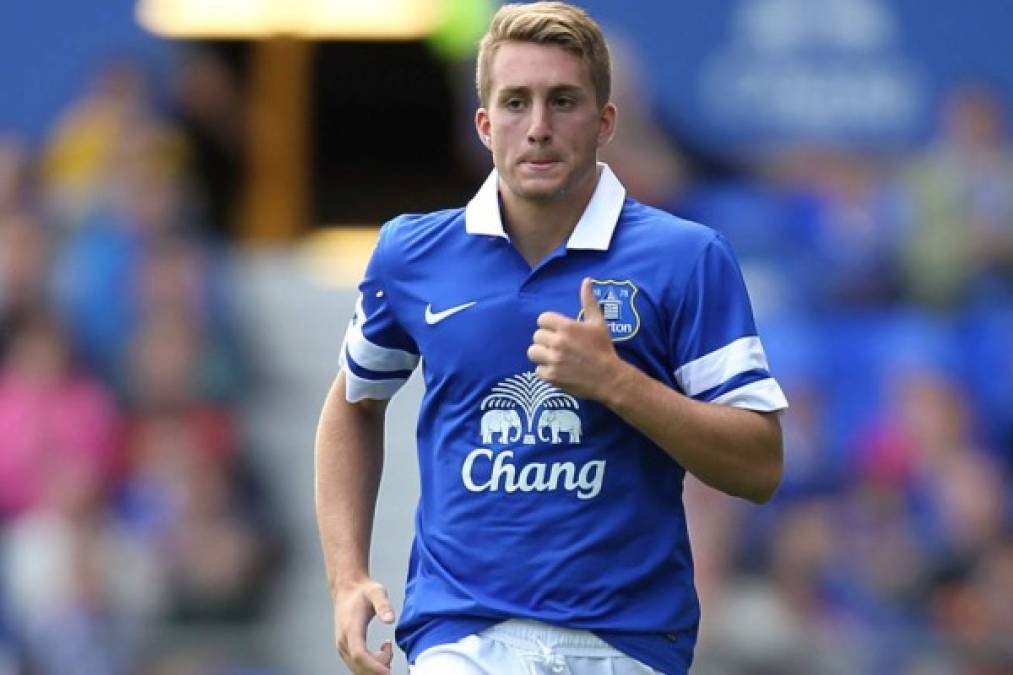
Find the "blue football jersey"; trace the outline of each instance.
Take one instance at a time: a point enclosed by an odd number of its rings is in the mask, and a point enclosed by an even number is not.
[[[600,403],[575,397],[539,379],[526,355],[540,312],[551,311],[579,317],[581,280],[589,276],[619,356],[650,376],[695,399],[765,412],[788,406],[768,367],[739,267],[726,241],[713,230],[630,200],[614,174],[603,164],[596,191],[568,240],[533,269],[512,245],[501,221],[495,170],[466,208],[400,217],[384,225],[360,288],[361,294],[341,351],[349,401],[393,396],[421,360],[425,387],[417,431],[421,487],[403,611],[395,636],[411,661],[426,647],[459,639],[506,618],[526,618],[593,632],[619,649],[663,672],[686,672],[691,658],[700,616],[682,498],[684,469],[659,447]]]

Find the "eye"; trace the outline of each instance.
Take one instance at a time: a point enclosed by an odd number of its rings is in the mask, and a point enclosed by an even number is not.
[[[520,98],[514,97],[514,98],[505,99],[504,106],[507,110],[514,111],[518,111],[522,110],[525,106],[525,101]]]
[[[573,108],[576,104],[576,99],[571,96],[558,96],[553,99],[553,104],[556,108],[563,109],[568,109]]]

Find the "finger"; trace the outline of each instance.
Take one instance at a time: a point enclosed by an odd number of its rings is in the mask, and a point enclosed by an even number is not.
[[[585,277],[582,282],[580,290],[581,304],[585,321],[603,322],[604,320],[599,303],[594,294],[591,279]]]
[[[354,655],[350,665],[353,671],[357,675],[390,675],[389,661],[384,661],[386,653],[383,647],[381,650],[375,653],[363,651]],[[388,650],[392,648],[387,646]]]
[[[393,623],[395,616],[389,601],[388,595],[386,589],[382,586],[378,584],[369,591],[367,595],[371,603],[376,614],[383,622],[388,624]]]
[[[555,384],[555,371],[553,367],[548,365],[540,365],[535,368],[535,375],[544,381]]]
[[[390,640],[385,640],[381,646],[380,650],[375,654],[380,663],[388,667],[390,666],[393,656],[393,647]]]
[[[538,316],[537,323],[538,327],[551,331],[559,330],[572,320],[565,316],[556,312],[543,312]]]
[[[547,347],[554,347],[558,339],[557,333],[547,329],[539,328],[533,335],[533,344],[540,345]]]
[[[380,649],[374,652],[368,650],[364,641],[361,647],[351,651],[348,663],[355,674],[382,675],[389,675],[390,671],[389,667],[392,661],[393,651],[391,640],[385,640]]]
[[[541,364],[549,364],[553,358],[551,350],[542,345],[530,345],[527,351],[527,356],[532,363]]]

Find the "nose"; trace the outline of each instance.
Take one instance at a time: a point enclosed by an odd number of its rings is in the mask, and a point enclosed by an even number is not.
[[[528,139],[531,144],[543,145],[551,139],[551,127],[548,106],[543,103],[537,103],[532,105],[531,109],[528,133]]]

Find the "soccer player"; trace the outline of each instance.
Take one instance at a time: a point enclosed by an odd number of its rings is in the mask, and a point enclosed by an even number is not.
[[[382,585],[368,575],[368,552],[382,459],[385,404],[422,359],[425,387],[417,432],[421,484],[404,606],[395,635],[415,675],[452,675],[566,672],[579,675],[688,672],[700,617],[681,495],[686,470],[719,490],[760,503],[772,497],[782,472],[782,441],[777,413],[788,404],[769,371],[738,265],[726,241],[712,230],[637,203],[595,153],[613,136],[617,112],[610,100],[610,59],[600,28],[580,8],[550,1],[500,8],[480,46],[476,78],[481,106],[474,117],[479,138],[491,152],[495,169],[466,208],[396,218],[382,227],[342,349],[339,372],[323,407],[316,443],[316,494],[318,519],[333,600],[337,649],[355,673],[388,674],[393,646],[368,649],[365,629],[374,616],[393,624],[394,614]]]

